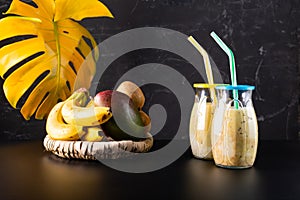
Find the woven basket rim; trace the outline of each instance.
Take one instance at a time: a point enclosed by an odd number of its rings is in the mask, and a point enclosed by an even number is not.
[[[81,140],[75,141],[71,141],[55,140],[47,135],[45,137],[43,143],[45,150],[50,152],[62,158],[73,159],[98,160],[96,159],[114,159],[127,157],[139,153],[146,153],[152,148],[153,144],[153,136],[149,133],[147,133],[147,137],[145,140],[139,141],[126,140],[118,141],[102,141],[98,142],[80,141]]]

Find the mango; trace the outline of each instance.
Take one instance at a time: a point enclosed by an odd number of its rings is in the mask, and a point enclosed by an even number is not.
[[[106,90],[98,93],[95,97],[94,100],[96,106],[107,106],[111,108],[113,116],[105,123],[101,124],[101,128],[106,136],[110,137],[114,140],[118,141],[123,140],[130,140],[137,141],[145,138],[147,130],[148,130],[146,126],[145,127],[143,121],[137,106],[133,102],[127,95],[117,91]]]
[[[139,112],[144,126],[146,130],[146,132],[150,132],[151,126],[151,120],[149,116],[144,111],[140,110]]]

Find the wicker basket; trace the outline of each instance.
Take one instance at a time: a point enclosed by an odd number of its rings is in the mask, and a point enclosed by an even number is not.
[[[117,141],[99,142],[77,141],[67,141],[55,140],[51,139],[48,135],[44,138],[43,144],[46,150],[51,152],[56,155],[63,158],[72,159],[72,158],[79,159],[93,160],[102,159],[113,159],[122,158],[134,155],[136,153],[143,153],[149,151],[153,145],[153,138],[149,132],[145,140],[136,142],[131,140]]]

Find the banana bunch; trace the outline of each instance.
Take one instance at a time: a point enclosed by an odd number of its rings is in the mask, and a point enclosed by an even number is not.
[[[109,107],[99,107],[95,106],[86,89],[79,89],[72,94],[67,100],[58,103],[54,106],[50,112],[46,122],[46,131],[51,138],[57,140],[76,140],[80,139],[90,141],[101,141],[104,137],[98,134],[102,132],[102,131],[99,125],[109,120],[112,116],[112,114]]]

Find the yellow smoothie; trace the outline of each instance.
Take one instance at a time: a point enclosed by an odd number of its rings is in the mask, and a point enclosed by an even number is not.
[[[225,167],[246,168],[252,166],[255,160],[256,155],[257,151],[258,139],[258,128],[256,116],[255,112],[253,107],[247,107],[236,109],[232,107],[225,111],[224,116],[222,127],[219,131],[213,131],[212,136],[212,142],[214,145],[212,150],[215,164]]]
[[[198,103],[200,104],[195,103],[195,104],[192,111],[190,122],[190,134],[189,132],[192,152],[195,157],[203,159],[213,159],[211,141],[211,123],[213,115],[214,107],[212,103]]]

